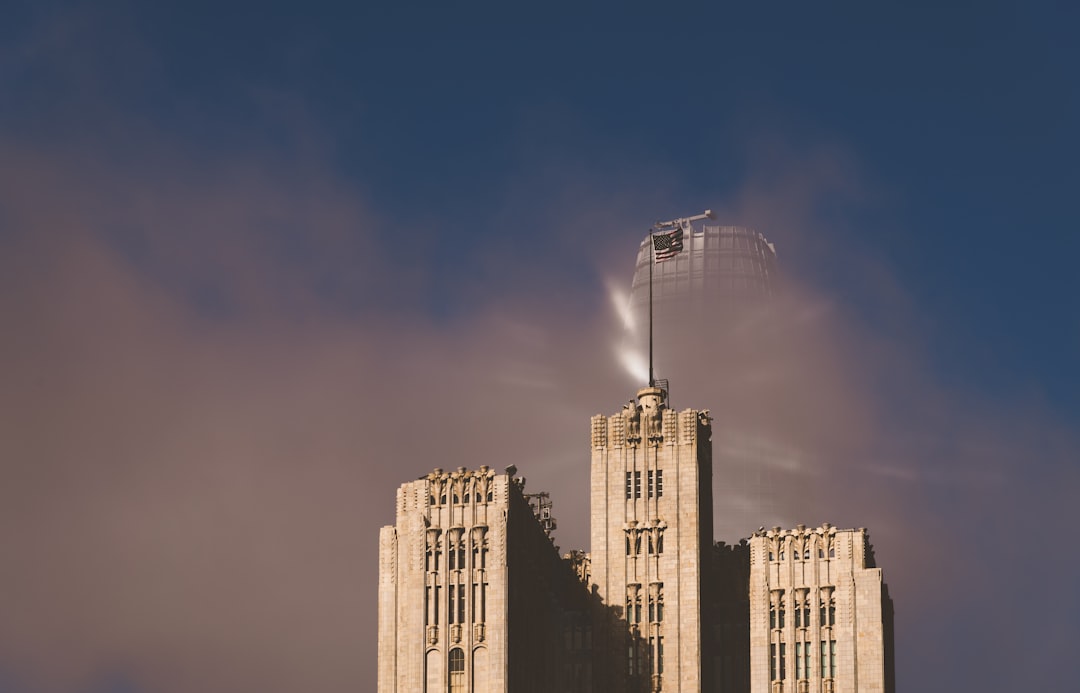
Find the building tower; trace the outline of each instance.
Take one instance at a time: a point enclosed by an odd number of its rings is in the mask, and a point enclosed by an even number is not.
[[[750,538],[750,635],[751,693],[839,693],[845,691],[864,693],[890,693],[894,692],[892,604],[865,529],[838,530],[827,523],[811,530],[802,525],[790,530],[759,530]]]
[[[598,682],[603,690],[632,692],[659,691],[678,693],[697,693],[708,688],[703,679],[702,652],[709,650],[702,618],[703,575],[712,549],[711,454],[711,424],[707,411],[686,410],[678,413],[667,407],[667,391],[651,386],[638,391],[637,398],[612,417],[594,416],[591,423],[591,576],[599,596],[615,612],[602,637],[598,632]]]
[[[502,475],[482,466],[474,472],[462,468],[449,473],[440,469],[398,488],[396,524],[380,530],[378,693],[549,693],[556,690],[577,693],[591,692],[590,611],[587,592],[569,562],[562,560],[523,492],[524,483],[512,466]],[[544,506],[550,521],[550,500]]]

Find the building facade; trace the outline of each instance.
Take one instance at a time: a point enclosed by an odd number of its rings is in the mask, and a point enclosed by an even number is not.
[[[894,689],[892,650],[892,604],[865,529],[839,530],[827,524],[811,529],[802,525],[790,530],[758,530],[750,539],[750,647],[751,693],[891,693]]]
[[[513,476],[513,468],[500,475],[483,466],[474,472],[461,468],[449,474],[438,468],[422,479],[406,483],[398,489],[396,523],[380,531],[378,693],[582,692],[592,691],[591,650],[592,613],[587,591],[569,562],[561,560],[523,492],[524,481]]]
[[[667,407],[665,390],[652,387],[639,390],[637,398],[615,415],[592,418],[591,501],[591,577],[601,600],[614,609],[616,620],[603,625],[605,652],[597,654],[606,691],[667,691],[683,693],[704,691],[702,652],[708,651],[708,630],[703,625],[703,573],[709,562],[712,544],[711,459],[711,423],[707,412],[691,410],[676,412]]]

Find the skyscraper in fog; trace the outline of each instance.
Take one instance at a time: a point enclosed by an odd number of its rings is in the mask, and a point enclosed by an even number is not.
[[[645,363],[648,352],[650,277],[652,286],[657,377],[672,379],[672,384],[694,383],[696,399],[708,401],[719,409],[727,391],[710,392],[703,389],[711,374],[731,366],[739,357],[731,347],[733,335],[744,332],[743,325],[754,324],[760,330],[760,319],[777,320],[772,309],[781,291],[776,248],[762,233],[745,226],[698,224],[683,219],[682,250],[662,262],[653,262],[651,235],[642,240],[638,248],[629,301],[632,316],[620,354],[635,364]],[[777,503],[775,489],[785,476],[780,459],[769,454],[777,448],[766,432],[753,424],[733,427],[730,422],[717,449],[717,469],[725,469],[723,477],[717,476],[714,490],[720,522],[719,533],[743,532],[745,527],[789,522],[791,518]]]
[[[718,307],[737,305],[773,295],[777,291],[776,281],[777,265],[775,247],[760,233],[746,227],[705,225],[698,229],[690,228],[683,240],[684,249],[669,260],[654,265],[652,270],[653,300],[659,317],[670,315],[673,306],[689,307],[699,314],[703,311],[714,312]],[[643,317],[648,313],[650,266],[653,258],[649,236],[639,245],[631,294],[631,308],[636,316]]]
[[[477,471],[433,472],[398,489],[396,525],[384,527],[380,536],[379,631],[379,693],[531,693],[604,691],[614,693],[893,693],[892,606],[865,529],[841,530],[831,527],[761,530],[733,545],[713,542],[713,521],[723,515],[730,531],[742,533],[772,520],[760,498],[727,516],[723,507],[756,490],[732,476],[768,466],[767,452],[742,457],[741,467],[713,453],[713,439],[732,435],[722,419],[715,428],[709,411],[672,409],[667,383],[651,383],[614,414],[591,417],[590,552],[572,551],[560,558],[551,540],[551,505],[547,494],[527,494],[514,466],[501,475],[482,465]],[[672,364],[688,368],[691,376],[727,357],[720,335],[737,329],[746,308],[754,315],[777,292],[775,248],[759,233],[743,227],[705,226],[698,232],[685,223],[681,249],[655,265],[649,238],[639,249],[631,306],[640,316],[648,313],[650,267],[655,303],[666,333],[682,341]],[[758,475],[758,491],[770,477]],[[522,422],[522,440],[532,431]]]

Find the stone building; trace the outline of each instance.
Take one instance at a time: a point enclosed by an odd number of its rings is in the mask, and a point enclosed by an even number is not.
[[[636,398],[612,416],[596,415],[591,422],[591,552],[572,551],[561,559],[549,535],[555,525],[548,494],[524,494],[524,483],[512,466],[500,475],[486,467],[448,473],[440,469],[398,488],[395,525],[381,528],[380,545],[378,692],[383,693],[583,693],[590,691],[622,693],[894,693],[892,649],[892,604],[865,530],[841,530],[831,527],[761,530],[735,545],[713,544],[711,420],[707,411],[669,409],[665,388],[640,389]]]
[[[397,524],[381,528],[380,539],[378,691],[382,693],[523,691],[582,693],[593,690],[591,664],[591,601],[571,562],[560,559],[544,527],[534,515],[513,468],[500,475],[483,466],[474,472],[460,468],[451,474],[438,469],[421,479],[403,484],[397,492]]]
[[[760,530],[750,537],[750,634],[751,693],[891,693],[894,689],[892,651],[892,604],[865,529],[839,530],[827,524],[811,529],[802,525],[790,530]]]
[[[712,544],[711,423],[707,412],[688,410],[676,412],[667,407],[665,389],[650,387],[639,391],[636,399],[610,418],[600,415],[592,417],[591,504],[591,571],[600,598],[620,615],[616,623],[602,624],[604,651],[598,653],[598,676],[602,676],[606,691],[652,691],[695,692],[709,688],[703,678],[702,653],[709,651],[708,629],[703,626],[703,569],[709,564]]]

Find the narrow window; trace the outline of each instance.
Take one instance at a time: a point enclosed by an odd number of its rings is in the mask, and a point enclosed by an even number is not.
[[[803,656],[803,644],[800,642],[796,642],[795,645],[796,673],[796,679],[804,679],[802,654]]]
[[[781,602],[778,609],[778,628],[783,629],[785,628],[785,611],[784,604]]]
[[[803,678],[808,679],[810,675],[811,651],[811,642],[806,642],[803,646],[804,649]]]
[[[828,670],[827,643],[826,641],[820,641],[821,649],[821,676],[823,679],[827,677]]]
[[[434,608],[432,621],[434,625],[439,625],[440,603],[440,593],[441,587],[437,585],[434,588]]]
[[[779,656],[780,680],[786,679],[786,644],[782,642],[779,645]]]
[[[457,567],[457,552],[455,546],[451,545],[449,552],[449,569],[454,571]]]
[[[662,497],[663,491],[663,485],[662,470],[656,470],[656,498]]]
[[[777,629],[777,616],[776,609],[775,605],[771,605],[769,613],[770,621],[770,629]]]
[[[657,533],[657,554],[663,554],[663,531],[661,528]]]
[[[464,584],[458,584],[458,623],[465,623],[465,594]]]
[[[659,674],[663,674],[664,669],[663,658],[663,636],[659,636],[657,639],[657,651],[656,657],[657,665],[656,672]]]
[[[448,601],[449,607],[448,624],[455,624],[456,606],[456,592],[455,585],[448,585]]]
[[[653,470],[647,470],[647,497],[652,498],[654,495],[654,474]]]
[[[465,662],[464,653],[461,648],[455,648],[449,652],[449,673],[450,693],[465,693]]]
[[[625,495],[626,499],[632,499],[632,472],[626,472],[625,487]]]
[[[481,622],[486,621],[486,594],[488,586],[488,582],[483,582],[481,586],[480,612],[481,612],[480,618]]]
[[[641,472],[637,470],[634,474],[634,495],[635,499],[641,499]]]
[[[836,667],[837,663],[836,658],[836,640],[830,640],[830,678],[836,679]]]
[[[770,643],[770,678],[773,682],[778,680],[777,651],[777,647],[776,643]]]

